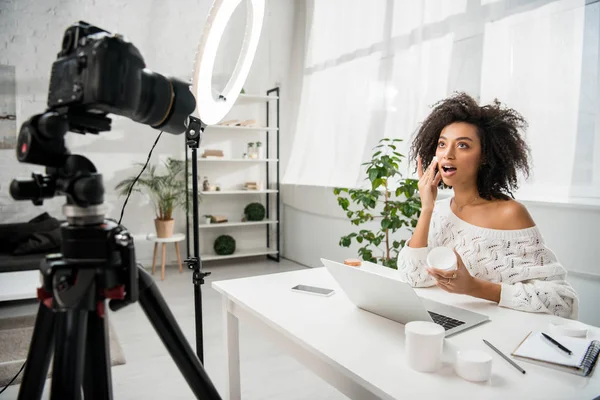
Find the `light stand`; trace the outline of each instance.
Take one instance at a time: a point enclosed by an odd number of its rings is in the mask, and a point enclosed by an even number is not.
[[[198,184],[197,161],[197,150],[201,141],[203,131],[206,126],[200,119],[190,116],[188,121],[188,125],[185,133],[186,137],[186,197],[187,195],[187,148],[190,148],[192,153],[192,213],[193,253],[191,257],[188,244],[188,257],[185,261],[189,269],[193,269],[193,275],[192,280],[194,287],[195,310],[196,330],[196,352],[201,363],[204,363],[203,354],[203,330],[201,285],[204,284],[204,278],[211,273],[202,271],[202,263],[199,251],[199,228],[198,205]],[[189,195],[186,202],[186,210],[189,210]],[[188,222],[190,218],[186,216]],[[189,221],[188,223],[188,233],[189,231]]]

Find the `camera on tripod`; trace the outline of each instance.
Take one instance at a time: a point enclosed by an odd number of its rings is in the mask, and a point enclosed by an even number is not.
[[[20,162],[47,166],[49,178],[34,174],[32,181],[13,181],[11,185],[11,195],[18,200],[30,199],[38,206],[44,199],[54,197],[54,190],[59,190],[58,194],[65,194],[71,202],[83,207],[101,203],[103,199],[96,195],[91,199],[76,193],[70,185],[57,185],[56,179],[73,178],[65,174],[69,156],[64,139],[66,131],[97,134],[111,129],[111,119],[107,117],[107,113],[113,113],[173,134],[181,134],[186,128],[187,118],[194,110],[196,103],[187,83],[172,77],[166,77],[145,68],[145,62],[138,49],[120,35],[111,33],[82,21],[66,29],[62,42],[62,47],[52,66],[46,112],[32,117],[22,125],[17,142],[17,157]],[[78,164],[86,161],[78,160]]]
[[[68,131],[95,134],[110,130],[111,121],[107,114],[113,113],[170,133],[179,134],[194,125],[193,113],[196,103],[187,83],[148,70],[138,49],[120,36],[80,21],[65,30],[61,50],[52,66],[46,112],[33,116],[21,126],[17,143],[17,158],[21,162],[46,166],[46,175],[33,173],[31,180],[11,182],[10,193],[15,200],[31,200],[36,206],[57,195],[67,196],[63,211],[68,222],[60,227],[62,240],[60,253],[48,255],[41,264],[42,286],[38,291],[39,307],[18,399],[35,399],[41,397],[51,357],[54,352],[51,399],[81,399],[82,392],[86,399],[110,399],[112,394],[106,303],[115,311],[131,303],[138,301],[197,398],[220,399],[218,393],[191,348],[150,275],[136,263],[133,238],[123,226],[105,218],[104,188],[101,175],[91,161],[82,156],[70,154],[65,144],[65,135]]]
[[[173,134],[181,134],[185,129],[185,121],[195,108],[195,100],[189,89],[189,83],[153,72],[146,68],[145,61],[137,48],[120,35],[111,33],[82,21],[66,29],[62,43],[62,48],[52,66],[48,97],[48,108],[59,109],[66,106],[70,107],[72,112],[83,112],[98,115],[113,113]],[[85,120],[71,122],[70,130],[76,132],[94,132],[95,127],[87,124]]]

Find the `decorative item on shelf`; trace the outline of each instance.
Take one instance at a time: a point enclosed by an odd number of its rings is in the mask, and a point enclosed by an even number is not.
[[[246,190],[262,190],[262,183],[258,182],[245,182],[244,185],[243,189]]]
[[[265,218],[266,210],[264,206],[261,203],[255,202],[247,205],[244,209],[245,221],[261,221]]]
[[[222,150],[209,149],[205,149],[202,155],[200,156],[203,158],[223,158],[224,156],[224,154]]]
[[[240,92],[240,94],[245,94],[245,91],[243,87],[242,88]]]
[[[206,224],[210,224],[212,220],[212,216],[210,215],[203,215],[204,219],[205,217],[205,222]]]
[[[224,223],[228,222],[228,218],[226,216],[214,215],[212,216],[211,217],[211,223],[216,224],[220,223]]]
[[[215,187],[215,191],[221,191],[221,185],[220,183],[216,183]]]
[[[256,158],[261,159],[265,158],[264,157],[264,149],[262,145],[262,142],[258,141],[256,143]]]
[[[234,253],[236,248],[236,243],[234,238],[228,235],[221,235],[215,240],[213,248],[216,254],[221,255],[230,255]]]
[[[253,142],[248,142],[247,146],[247,150],[248,158],[253,159],[257,158],[256,157],[256,150],[254,146],[256,144]]]
[[[243,158],[244,159],[248,159],[249,157],[248,158],[248,153],[243,153],[242,159]]]
[[[205,191],[210,191],[210,184],[207,177],[205,176],[203,181],[202,190]]]
[[[245,120],[236,124],[237,126],[246,127],[255,127],[258,125],[256,120]]]
[[[117,190],[121,196],[126,196],[130,190],[140,192],[145,191],[150,198],[155,208],[156,215],[155,226],[157,237],[162,238],[170,237],[173,235],[174,221],[172,217],[174,209],[178,207],[185,208],[186,200],[186,192],[184,176],[185,172],[185,165],[184,161],[168,158],[164,163],[167,172],[163,175],[157,174],[157,165],[149,165],[137,181],[134,187],[131,188],[138,174],[124,179],[116,185],[115,190]],[[144,165],[136,162],[136,166],[142,166]]]
[[[225,126],[235,126],[242,121],[235,119],[231,120],[224,121],[218,124],[218,125]]]

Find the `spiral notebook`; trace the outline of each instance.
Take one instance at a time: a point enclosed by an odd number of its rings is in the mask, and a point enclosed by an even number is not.
[[[597,361],[600,351],[600,341],[565,336],[551,335],[551,337],[573,352],[571,355],[568,354],[549,342],[539,331],[535,331],[529,333],[525,339],[518,345],[512,355],[524,361],[557,369],[583,376],[590,376]]]

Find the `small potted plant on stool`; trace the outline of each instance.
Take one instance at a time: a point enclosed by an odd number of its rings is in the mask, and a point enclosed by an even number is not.
[[[117,184],[115,188],[121,196],[126,196],[130,191],[145,192],[150,198],[155,208],[156,217],[155,222],[156,235],[160,238],[172,237],[174,226],[173,212],[178,207],[184,208],[186,203],[185,170],[185,161],[168,158],[164,164],[165,170],[165,174],[158,174],[156,165],[150,165],[133,185],[137,175],[128,177]]]

